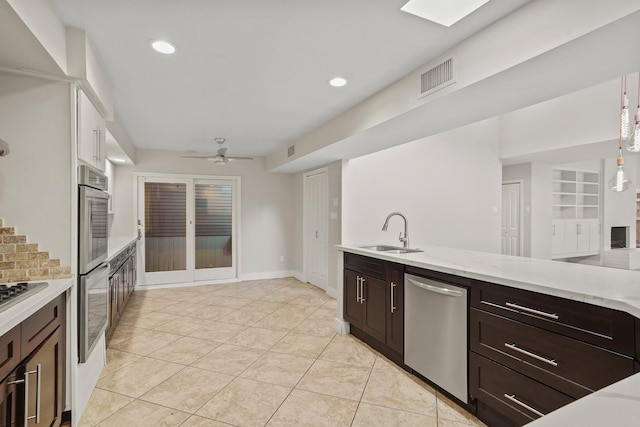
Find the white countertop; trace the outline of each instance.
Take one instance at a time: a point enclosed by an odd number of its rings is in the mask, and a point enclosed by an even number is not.
[[[405,254],[392,254],[364,249],[356,245],[342,245],[336,247],[341,251],[359,254],[413,266],[462,276],[566,298],[623,311],[640,318],[640,272],[538,259],[510,256],[466,250],[424,245],[416,245],[425,252]],[[566,426],[599,427],[609,425],[619,427],[637,427],[640,423],[640,373],[611,385],[559,409],[527,425],[527,427],[547,427]]]
[[[71,278],[63,279],[47,280],[48,286],[36,293],[27,297],[26,299],[5,310],[0,313],[0,337],[4,334],[36,312],[72,286],[75,279]]]
[[[640,272],[604,267],[505,255],[483,252],[425,245],[415,245],[425,252],[402,254],[392,254],[360,248],[364,245],[338,245],[337,250],[354,253],[413,266],[457,275],[579,301],[627,312],[640,319]]]
[[[111,260],[115,256],[123,249],[128,246],[136,240],[136,236],[122,236],[118,237],[108,238],[108,252],[107,261]]]
[[[636,374],[604,388],[557,410],[528,424],[527,427],[546,427],[569,426],[592,427],[612,426],[619,427],[637,427],[640,423],[640,374]]]

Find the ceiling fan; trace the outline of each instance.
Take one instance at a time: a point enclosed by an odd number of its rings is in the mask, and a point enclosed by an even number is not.
[[[225,164],[232,160],[252,160],[254,157],[230,156],[226,155],[227,148],[221,146],[226,142],[226,138],[215,138],[214,140],[220,147],[215,155],[184,155],[180,157],[187,158],[193,158],[204,159],[212,161],[215,163],[221,163]]]

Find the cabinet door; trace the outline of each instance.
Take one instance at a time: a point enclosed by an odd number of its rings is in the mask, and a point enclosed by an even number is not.
[[[30,357],[25,363],[25,384],[28,388],[26,407],[26,413],[28,414],[27,427],[53,427],[60,426],[62,412],[63,384],[64,380],[62,376],[63,356],[63,347],[61,339],[61,328],[58,328]]]
[[[118,314],[118,303],[117,292],[119,280],[119,274],[114,274],[111,278],[109,282],[109,299],[110,303],[109,314],[109,328],[113,327]]]
[[[389,295],[389,300],[387,317],[386,340],[387,346],[400,354],[404,354],[404,266],[399,264],[389,263],[387,266],[387,283]]]
[[[78,131],[78,158],[88,164],[102,171],[105,171],[105,134],[106,128],[105,121],[86,95],[83,91],[78,91],[77,121]]]
[[[19,399],[16,380],[18,380],[18,370],[14,370],[11,374],[0,383],[0,427],[17,427],[19,422],[19,417],[18,413],[17,402]]]
[[[364,309],[363,316],[363,331],[367,333],[382,343],[385,343],[387,316],[388,307],[387,306],[387,290],[386,281],[367,276],[364,276],[364,282],[362,288],[363,292],[361,297]]]
[[[591,252],[595,252],[600,250],[600,225],[597,221],[588,223],[589,227],[589,246],[588,250]]]
[[[360,290],[360,281],[361,275],[351,270],[344,270],[344,318],[357,328],[362,328],[363,307],[359,300]]]
[[[577,243],[576,252],[580,253],[583,252],[590,252],[590,224],[587,222],[576,222],[576,241]]]
[[[124,265],[117,271],[118,280],[117,289],[116,287],[117,297],[118,315],[121,315],[124,308],[125,297],[126,295],[125,288],[126,284],[125,277],[125,270]]]
[[[552,225],[552,255],[557,255],[562,254],[567,252],[565,245],[565,223],[560,221],[554,221]]]

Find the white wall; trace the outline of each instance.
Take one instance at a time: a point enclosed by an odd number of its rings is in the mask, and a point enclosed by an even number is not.
[[[386,217],[392,210],[404,213],[408,217],[411,246],[429,244],[500,253],[501,164],[498,158],[498,119],[490,119],[484,121],[345,162],[343,170],[343,211],[342,236],[343,243],[354,244],[380,243],[399,245],[398,236],[403,226],[400,218],[392,219],[387,232],[380,231]]]
[[[45,81],[27,77],[0,73],[0,138],[10,143],[11,151],[9,156],[0,158],[0,218],[4,218],[6,226],[15,226],[18,234],[27,234],[29,242],[40,243],[40,251],[49,251],[51,258],[60,258],[62,265],[71,266],[71,190],[72,186],[70,96],[70,84]]]
[[[287,272],[297,267],[297,254],[292,253],[295,247],[297,221],[294,200],[294,176],[288,175],[265,172],[263,159],[259,158],[252,161],[238,161],[220,165],[205,160],[181,158],[179,152],[148,150],[136,150],[136,165],[132,167],[116,166],[116,214],[111,225],[111,236],[129,236],[135,234],[134,203],[134,172],[224,176],[241,176],[241,273],[244,278],[255,278],[272,273]],[[284,256],[284,261],[280,262],[280,256]]]
[[[552,165],[545,163],[532,163],[531,169],[531,258],[551,259],[551,251],[552,203],[553,199],[552,192]]]

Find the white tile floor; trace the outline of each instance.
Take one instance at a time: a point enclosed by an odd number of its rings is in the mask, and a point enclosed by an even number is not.
[[[376,426],[467,427],[483,424],[417,378],[405,372],[353,337],[336,335],[332,327],[337,303],[316,287],[288,278],[230,284],[154,290],[134,293],[110,342],[107,352],[107,364],[80,422],[80,426],[173,426],[196,427],[225,426]]]

